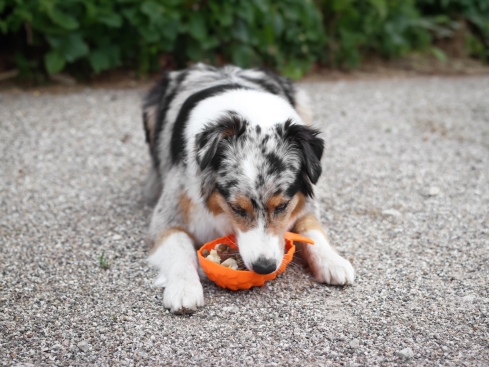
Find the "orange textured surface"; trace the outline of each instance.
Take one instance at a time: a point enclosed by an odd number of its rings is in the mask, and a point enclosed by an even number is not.
[[[248,270],[234,270],[213,262],[207,259],[202,255],[202,251],[206,249],[210,251],[219,244],[226,244],[237,250],[235,235],[225,236],[205,244],[199,249],[198,254],[199,263],[209,279],[221,287],[233,290],[241,290],[248,289],[254,286],[263,286],[266,281],[275,279],[277,275],[285,271],[287,266],[292,260],[295,250],[294,241],[303,242],[311,244],[315,243],[311,239],[303,237],[295,233],[287,232],[285,235],[285,254],[282,262],[280,266],[274,273],[262,275]]]

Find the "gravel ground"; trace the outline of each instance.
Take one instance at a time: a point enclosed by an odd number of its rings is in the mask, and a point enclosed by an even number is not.
[[[345,288],[315,284],[307,270],[297,263],[265,287],[239,292],[223,290],[209,282],[204,285],[206,307],[192,316],[173,316],[162,307],[162,291],[151,286],[156,272],[146,266],[145,234],[152,210],[141,200],[140,187],[149,162],[142,132],[139,103],[143,90],[92,90],[64,95],[0,94],[0,365],[177,365],[304,365],[389,366],[404,365],[489,366],[489,77],[471,78],[421,78],[311,83],[303,85],[312,95],[316,110],[316,123],[322,127],[326,143],[323,179],[319,188],[324,222],[337,249],[355,264],[357,283]],[[110,269],[101,268],[99,258],[104,252]]]

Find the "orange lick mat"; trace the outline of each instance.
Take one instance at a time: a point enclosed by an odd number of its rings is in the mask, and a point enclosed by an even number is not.
[[[223,266],[205,258],[201,253],[205,250],[212,250],[219,244],[225,244],[237,250],[236,239],[234,235],[229,235],[204,244],[198,251],[198,257],[200,265],[210,280],[223,288],[227,288],[233,290],[241,290],[248,289],[254,286],[263,286],[266,281],[275,279],[277,275],[285,271],[287,266],[292,260],[295,250],[294,241],[314,244],[314,241],[310,239],[291,232],[285,232],[285,253],[280,267],[274,272],[270,274],[260,274],[247,270],[236,270]]]

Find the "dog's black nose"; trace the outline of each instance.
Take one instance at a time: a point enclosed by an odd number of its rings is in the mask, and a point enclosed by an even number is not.
[[[277,269],[276,263],[274,260],[263,258],[265,257],[260,257],[257,261],[252,264],[253,271],[256,273],[261,274],[269,274],[273,272]]]

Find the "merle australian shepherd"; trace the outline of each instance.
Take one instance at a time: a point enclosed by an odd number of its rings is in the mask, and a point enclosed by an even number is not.
[[[191,312],[204,304],[203,289],[201,285],[196,250],[203,244],[218,237],[232,233],[236,235],[239,252],[247,269],[260,274],[273,273],[281,263],[284,253],[284,232],[292,231],[315,240],[315,246],[306,245],[301,247],[301,254],[310,267],[317,281],[337,285],[351,284],[354,280],[354,271],[349,261],[338,255],[329,243],[327,235],[320,224],[318,204],[314,197],[315,186],[321,174],[321,160],[324,144],[317,129],[310,126],[311,116],[307,96],[287,79],[265,70],[257,69],[245,70],[234,66],[216,67],[200,64],[181,71],[168,72],[149,92],[144,102],[143,113],[144,125],[152,163],[144,191],[147,199],[157,203],[152,216],[149,233],[153,246],[149,260],[150,264],[159,269],[159,275],[154,284],[165,287],[164,306],[174,312]]]

